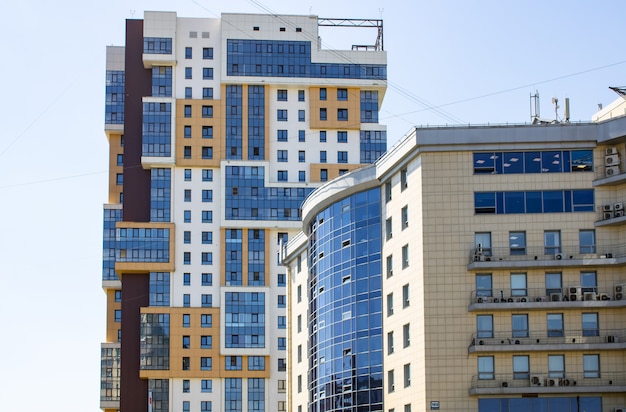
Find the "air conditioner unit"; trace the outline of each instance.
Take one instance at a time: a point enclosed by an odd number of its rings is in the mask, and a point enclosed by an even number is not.
[[[572,286],[574,287],[569,287],[569,300],[572,301],[578,301],[582,299],[582,290],[581,286]]]
[[[620,163],[619,156],[618,154],[613,154],[609,155],[605,155],[605,165],[608,166],[618,165]]]
[[[592,292],[585,292],[584,295],[584,301],[591,301],[596,300],[596,294]]]
[[[619,166],[607,166],[605,170],[605,175],[608,176],[612,176],[619,175],[620,173],[620,171]]]
[[[624,298],[624,293],[626,290],[626,284],[619,284],[614,286],[614,296],[615,300],[623,300]]]
[[[483,252],[482,244],[477,244],[476,246],[475,253],[479,255],[481,255]]]
[[[619,210],[614,212],[614,217],[616,218],[625,216],[624,215],[624,210]]]
[[[542,375],[531,375],[530,380],[530,385],[533,386],[543,386],[545,379]]]
[[[610,296],[606,293],[599,293],[598,296],[598,300],[605,301],[606,301],[610,300]]]
[[[625,407],[622,407],[618,408],[614,408],[614,412],[626,412],[626,408]]]
[[[618,152],[616,148],[614,147],[609,147],[605,149],[605,154],[606,156],[618,154]]]
[[[602,209],[604,212],[613,211],[613,204],[604,204],[602,207]]]
[[[624,206],[622,202],[618,202],[614,204],[614,209],[615,211],[619,211],[624,209]]]
[[[565,378],[561,379],[559,381],[560,386],[569,386],[573,384],[573,381],[569,379]]]
[[[550,301],[555,302],[561,301],[562,299],[562,293],[551,293],[550,296]]]
[[[614,213],[612,212],[603,212],[603,218],[604,220],[613,219],[614,217]]]
[[[550,378],[546,379],[546,386],[547,386],[551,387],[560,386],[561,380],[557,378]]]
[[[555,255],[555,260],[561,260],[565,259],[566,255],[563,253],[558,253],[556,254]]]

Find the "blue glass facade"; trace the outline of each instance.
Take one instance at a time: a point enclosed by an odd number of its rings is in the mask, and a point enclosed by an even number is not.
[[[248,411],[261,412],[265,412],[265,399],[264,395],[265,391],[265,380],[261,378],[248,378]]]
[[[265,293],[261,292],[225,292],[225,348],[265,348]]]
[[[142,156],[167,157],[171,155],[171,103],[160,103],[150,102],[148,103],[143,103],[143,117],[142,140]]]
[[[360,91],[360,115],[361,123],[378,123],[378,91]]]
[[[261,229],[250,229],[248,232],[248,286],[263,286],[265,282],[265,231]]]
[[[226,85],[226,106],[225,110],[226,134],[226,159],[242,159],[242,85]]]
[[[242,378],[225,378],[225,412],[242,412]]]
[[[265,136],[264,134],[265,130],[265,90],[263,86],[248,86],[248,160],[264,160],[264,156],[265,144],[264,146]]]
[[[146,54],[172,54],[172,38],[146,37],[144,37],[144,43],[143,52]]]
[[[503,398],[479,399],[478,404],[479,407],[478,412],[577,412],[581,411],[590,412],[602,412],[602,397],[584,397],[529,398]]]
[[[225,215],[227,220],[288,220],[299,221],[300,206],[307,196],[312,192],[313,188],[295,188],[265,187],[264,176],[264,167],[248,166],[226,166],[226,188],[225,202],[226,210]],[[237,195],[233,195],[233,188],[237,188]]]
[[[103,226],[103,264],[102,281],[110,281],[119,280],[115,270],[115,264],[117,243],[116,236],[116,223],[122,221],[122,209],[104,209]]]
[[[166,228],[117,228],[117,239],[116,260],[119,262],[169,262],[169,252],[170,230]]]
[[[151,171],[151,209],[150,216],[151,222],[170,222],[171,188],[171,169],[165,168],[153,168]]]
[[[511,191],[507,192],[477,192],[474,194],[475,202],[475,213],[480,214],[509,214],[532,213],[553,213],[576,212],[592,212],[595,210],[594,201],[594,189],[580,189],[578,190],[563,190],[515,192]]]
[[[149,282],[149,306],[169,306],[170,302],[170,272],[151,272]]]
[[[517,174],[540,173],[587,172],[593,171],[593,154],[592,150],[555,150],[551,151],[498,152],[478,152],[473,154],[474,170],[474,174]]]
[[[380,189],[376,188],[361,192],[337,202],[318,214],[314,222],[310,223],[309,252],[310,267],[308,292],[310,321],[309,326],[310,345],[309,368],[309,381],[310,395],[309,412],[354,410],[363,411],[383,411],[383,364],[381,251]]]
[[[242,253],[243,249],[242,240],[242,229],[226,229],[225,264],[226,284],[230,286],[242,286]]]
[[[353,64],[343,63],[311,63],[311,43],[307,41],[248,40],[238,39],[227,39],[227,76],[234,76],[295,77],[308,78],[334,78],[371,79],[386,80],[386,65]]]
[[[169,370],[170,314],[158,314],[142,313],[140,321],[140,370]]]
[[[125,81],[125,71],[118,71],[108,70],[106,72],[105,103],[105,124],[123,124],[124,122]]]
[[[157,97],[172,97],[172,66],[153,66],[152,71],[152,96]]]
[[[365,164],[373,163],[387,150],[387,144],[386,131],[378,131],[360,130],[360,163]]]

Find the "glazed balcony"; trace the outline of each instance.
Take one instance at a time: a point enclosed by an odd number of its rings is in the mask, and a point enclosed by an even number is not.
[[[537,373],[523,374],[491,374],[491,379],[479,379],[477,375],[473,375],[469,391],[469,395],[501,395],[534,393],[547,394],[592,393],[617,393],[626,391],[626,372],[597,373],[598,377],[591,377],[595,373],[585,372],[567,373],[561,378],[550,378],[546,371]],[[481,376],[489,376],[488,373]]]
[[[101,409],[120,409],[120,368],[121,354],[120,343],[101,343],[101,375],[100,406]]]
[[[581,253],[580,245],[565,245],[558,247],[527,247],[513,250],[508,247],[483,248],[481,252],[473,248],[470,252],[467,270],[471,271],[501,269],[554,268],[577,267],[596,267],[620,265],[626,264],[626,244],[609,244],[589,246],[589,253]]]
[[[488,310],[492,311],[503,310],[507,311],[516,310],[553,310],[559,308],[597,308],[626,307],[626,284],[618,284],[610,288],[585,288],[573,285],[562,289],[528,288],[521,289],[495,288],[488,290],[476,290],[472,291],[468,308],[468,312]]]
[[[489,336],[480,336],[476,333],[472,335],[470,345],[468,349],[468,353],[533,351],[602,350],[626,350],[626,329],[601,329],[599,330],[570,330],[548,331],[530,331],[523,337],[520,332],[496,332]]]
[[[174,271],[174,223],[122,222],[117,222],[116,226],[115,263],[115,270],[117,274],[139,272],[169,272]]]

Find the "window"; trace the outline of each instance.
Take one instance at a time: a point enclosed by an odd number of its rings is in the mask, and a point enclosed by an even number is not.
[[[191,263],[191,252],[184,252],[183,257],[185,258],[183,259],[184,265],[190,265]]]
[[[202,202],[209,203],[213,201],[213,191],[208,189],[203,189],[202,192]]]
[[[117,174],[116,175],[116,185],[123,185],[123,174],[119,173]]]
[[[211,223],[213,222],[212,215],[212,211],[203,210],[202,213],[202,223]]]
[[[548,230],[550,231],[544,231],[544,254],[549,255],[555,255],[561,253],[560,231]]]
[[[408,206],[406,206],[401,209],[401,218],[402,230],[403,230],[408,227]]]
[[[201,357],[201,370],[212,370],[212,358],[210,357]]]
[[[306,180],[306,171],[299,171],[298,174],[298,181],[301,182],[305,182]]]
[[[202,287],[203,286],[212,286],[212,273],[202,273],[201,278]]]
[[[586,271],[581,273],[580,277],[581,281],[580,283],[582,287],[582,293],[597,293],[598,288],[597,287],[597,275],[595,271]]]
[[[190,336],[186,335],[184,336],[182,336],[182,348],[185,349],[189,349],[190,347]]]
[[[192,57],[192,48],[190,47],[185,47],[185,59],[191,59]]]
[[[201,297],[201,306],[204,307],[212,307],[212,295],[210,294],[202,294]]]
[[[385,223],[386,235],[386,239],[388,240],[392,238],[393,237],[392,226],[392,218],[390,217],[388,218],[387,218]]]
[[[337,162],[340,163],[348,163],[348,152],[346,151],[338,151],[337,154]]]
[[[564,355],[548,355],[548,376],[551,378],[564,378],[565,370]]]
[[[208,349],[212,348],[212,336],[208,335],[209,336],[206,335],[202,336],[201,337],[201,348],[204,349]]]
[[[490,274],[480,273],[476,275],[476,297],[492,297],[492,275]]]
[[[121,322],[122,311],[120,310],[115,310],[114,315],[114,322]]]
[[[184,294],[183,297],[183,307],[189,307],[190,305],[190,294]]]
[[[189,189],[185,189],[184,192],[184,202],[191,202],[191,190]]]
[[[278,411],[281,412],[285,412],[286,410],[286,401],[278,401]]]
[[[303,90],[298,90],[298,101],[303,102],[305,101],[305,91]]]
[[[123,166],[123,154],[118,154],[117,157],[117,166]]]
[[[187,125],[185,126],[184,127],[184,138],[191,138],[192,132],[192,127],[188,125]]]
[[[185,87],[185,98],[187,99],[191,99],[192,97],[192,88],[190,87]]]
[[[212,401],[201,401],[201,412],[212,412]]]
[[[301,142],[305,142],[306,140],[305,130],[299,130],[298,133],[298,141]]]
[[[288,181],[288,171],[284,170],[279,170],[277,173],[278,182],[279,181]]]
[[[327,163],[327,152],[325,151],[320,151],[320,163]]]
[[[280,393],[284,393],[286,390],[286,380],[278,380],[278,392]]]
[[[407,169],[402,169],[400,173],[401,181],[401,191],[405,190],[408,186],[407,173]]]
[[[512,337],[516,338],[521,337],[528,337],[528,314],[512,314]]]
[[[120,290],[115,290],[114,297],[114,301],[117,302],[121,302],[122,298],[122,291]]]
[[[213,52],[213,48],[211,47],[206,47],[208,48],[203,48],[203,59],[212,60],[213,58],[214,53]]]
[[[211,169],[202,169],[202,181],[204,182],[208,182],[213,181],[213,170]]]
[[[301,285],[298,285],[297,290],[297,303],[301,303],[302,299],[302,289]]]
[[[213,106],[209,105],[203,105],[202,108],[202,117],[205,118],[212,118],[213,116]]]
[[[327,119],[327,109],[325,108],[320,108],[320,121],[326,121]]]
[[[494,334],[493,333],[493,315],[477,315],[477,338],[493,338]]]
[[[277,109],[277,120],[280,121],[287,121],[288,119],[288,111],[283,109],[279,109],[278,111]]]
[[[410,324],[408,323],[403,325],[403,348],[410,346]]]
[[[580,230],[579,235],[580,254],[587,254],[596,253],[595,230]]]
[[[188,357],[183,357],[182,360],[182,369],[185,370],[190,370],[190,358]]]
[[[511,296],[527,296],[527,277],[525,273],[512,273],[510,276],[511,292]]]
[[[278,316],[278,329],[286,329],[286,316]]]
[[[278,361],[278,371],[286,371],[286,359],[282,358],[279,358]],[[280,384],[279,387],[280,389]]]
[[[510,255],[526,255],[526,232],[520,231],[522,232],[509,232],[509,241]]]
[[[327,132],[325,131],[320,131],[320,142],[326,142],[327,140]]]
[[[348,141],[348,135],[347,131],[338,131],[337,134],[337,142],[340,143],[347,143]]]
[[[184,180],[187,181],[191,181],[192,173],[191,169],[184,169]]]
[[[319,99],[322,100],[326,100],[327,98],[327,89],[325,88],[320,88],[319,95]]]
[[[191,146],[184,146],[184,158],[187,159],[191,159]]]
[[[190,315],[188,314],[183,314],[182,317],[182,321],[183,327],[190,327]]]
[[[486,256],[492,256],[491,241],[491,232],[476,232],[475,235],[475,249],[477,253]]]
[[[583,362],[584,378],[600,378],[600,363],[598,354],[584,354],[583,357]]]
[[[582,313],[582,336],[599,336],[599,330],[598,313]]]
[[[242,370],[242,357],[240,356],[226,356],[225,361],[225,369],[228,370]]]
[[[478,356],[478,379],[485,380],[491,380],[495,378],[494,360],[493,356]]]
[[[337,120],[340,121],[347,121],[348,119],[348,109],[343,108],[339,108],[338,110],[337,108]]]
[[[190,282],[191,274],[189,273],[185,273],[184,272],[183,281],[184,286],[190,286]]]
[[[212,100],[214,97],[214,92],[212,87],[204,87],[202,90],[202,98],[208,100]]]
[[[184,231],[184,243],[187,244],[191,243],[191,232],[189,231]]]
[[[298,375],[297,380],[297,392],[300,393],[302,392],[302,375]]]
[[[277,90],[277,100],[280,101],[287,101],[287,90],[282,89],[278,89],[280,90]]]
[[[202,265],[212,265],[212,252],[202,252]]]
[[[213,68],[210,68],[207,67],[203,68],[203,79],[206,80],[212,80],[214,71]]]
[[[286,295],[278,295],[277,300],[277,307],[282,308],[286,307]]]
[[[265,358],[262,356],[248,356],[248,370],[265,370]]]
[[[212,315],[208,314],[202,314],[201,317],[201,327],[205,328],[210,327],[212,327]]]
[[[190,391],[190,381],[188,380],[183,380],[183,393],[189,393]]]
[[[280,162],[287,162],[288,160],[288,151],[286,150],[277,150],[277,161]]]
[[[185,105],[184,108],[184,116],[185,118],[189,118],[192,117],[192,109],[191,105]]]
[[[386,257],[386,270],[387,278],[393,276],[393,259],[392,255],[390,255]]]
[[[394,335],[393,331],[387,333],[387,352],[388,354],[392,354],[394,351]]]
[[[184,213],[184,222],[186,223],[190,223],[191,221],[191,211],[189,210],[185,210]]]
[[[405,308],[409,306],[410,305],[409,286],[408,284],[407,284],[402,287],[403,304],[403,308]]]
[[[190,410],[190,401],[183,401],[182,411],[185,412],[189,412]]]
[[[548,337],[564,337],[563,322],[563,314],[547,314],[547,329]]]
[[[337,100],[347,100],[348,98],[348,94],[347,89],[343,88],[338,88],[337,91]]]
[[[404,412],[411,412],[411,404],[405,404],[404,407]]]
[[[395,383],[394,370],[390,370],[387,372],[388,388],[388,392],[391,393],[395,391]]]
[[[409,364],[405,364],[403,368],[404,370],[404,386],[405,388],[411,385],[411,377],[410,362]]]
[[[513,379],[529,379],[530,377],[529,356],[525,355],[514,355],[513,358]]]
[[[298,110],[298,121],[301,122],[305,122],[305,110]]]
[[[284,337],[278,337],[278,350],[286,350],[286,338]]]
[[[328,170],[326,169],[321,169],[320,172],[320,181],[324,182],[328,180]]]
[[[387,296],[386,301],[387,299],[387,316],[389,316],[393,315],[394,308],[393,299],[393,293],[389,293]]]
[[[386,182],[385,185],[385,201],[387,202],[391,201],[392,197],[392,189],[391,182]]]
[[[402,265],[403,269],[407,268],[409,265],[409,255],[408,244],[402,247]]]
[[[207,231],[203,231],[201,235],[202,244],[210,244],[214,243],[212,241],[213,239],[212,232]]]
[[[545,277],[546,281],[546,295],[549,296],[552,294],[562,294],[562,278],[561,273],[546,273]]]
[[[213,147],[202,146],[202,159],[212,159],[213,157]]]
[[[201,382],[201,392],[206,393],[211,393],[212,391],[212,380],[208,379],[203,379]]]

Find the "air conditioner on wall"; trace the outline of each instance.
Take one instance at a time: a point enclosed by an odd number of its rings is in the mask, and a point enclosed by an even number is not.
[[[618,408],[614,408],[614,412],[626,412],[626,408],[622,407]]]
[[[533,386],[543,386],[545,379],[542,375],[531,375],[530,380],[530,385]]]
[[[614,204],[614,209],[615,211],[619,211],[624,209],[624,206],[622,202],[618,202]]]
[[[619,175],[620,173],[620,171],[619,166],[608,166],[607,168],[606,166],[605,175],[608,176],[612,176]]]
[[[614,286],[614,296],[615,300],[623,300],[624,298],[624,293],[626,290],[626,284],[619,284]]]
[[[609,148],[605,148],[605,155],[607,156],[611,155],[618,154],[616,147],[607,147]]]
[[[625,216],[624,215],[624,210],[619,210],[614,212],[614,217],[616,218]]]
[[[555,254],[555,260],[561,260],[565,259],[565,256],[567,256],[563,253],[559,253]]]
[[[602,209],[604,212],[613,211],[613,204],[604,204],[602,207]]]
[[[585,292],[584,295],[584,301],[591,301],[596,300],[596,294],[592,292]]]
[[[562,299],[562,293],[551,293],[550,296],[550,301],[555,302],[561,301]]]
[[[618,154],[613,154],[609,155],[605,155],[605,165],[608,166],[618,165],[620,163],[619,156]]]
[[[552,387],[559,386],[560,386],[560,382],[561,380],[557,378],[549,378],[547,379],[546,380],[546,386]]]
[[[603,219],[606,220],[614,218],[614,213],[612,212],[603,212]]]
[[[581,286],[575,286],[567,288],[569,289],[569,300],[572,301],[580,301],[582,298],[582,290]]]

